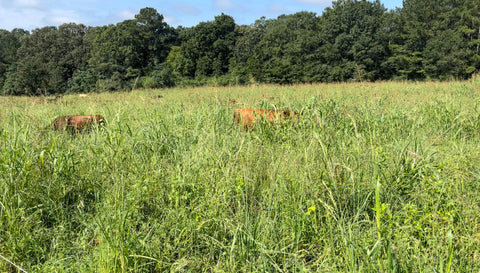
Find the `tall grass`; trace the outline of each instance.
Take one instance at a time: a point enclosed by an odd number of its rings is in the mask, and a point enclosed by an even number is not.
[[[187,272],[204,271],[227,272],[419,272],[476,272],[480,270],[479,218],[480,190],[480,155],[478,151],[480,136],[480,82],[477,78],[467,82],[421,83],[365,83],[287,86],[268,86],[151,90],[122,93],[93,94],[83,100],[72,94],[59,99],[3,97],[0,104],[0,254],[28,272]],[[233,107],[292,109],[305,112],[300,120],[277,126],[259,123],[253,131],[243,131],[232,122]],[[105,126],[84,134],[72,134],[42,130],[57,116],[66,114],[102,114],[107,121]],[[0,272],[16,272],[16,267],[0,259]]]

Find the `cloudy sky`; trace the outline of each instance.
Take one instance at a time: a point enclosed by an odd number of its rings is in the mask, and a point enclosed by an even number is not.
[[[282,14],[290,14],[300,11],[312,11],[320,15],[326,7],[331,6],[331,0],[202,0],[137,0],[133,1],[121,0],[0,0],[0,29],[12,30],[14,28],[22,28],[28,30],[46,26],[57,26],[69,22],[82,23],[89,26],[97,26],[117,23],[127,19],[132,19],[138,13],[141,8],[148,7],[154,8],[163,15],[166,22],[173,27],[181,25],[187,27],[194,26],[201,22],[212,21],[214,17],[223,13],[232,16],[237,24],[251,24],[261,17],[274,18]],[[393,9],[402,5],[402,0],[381,0],[387,9]]]

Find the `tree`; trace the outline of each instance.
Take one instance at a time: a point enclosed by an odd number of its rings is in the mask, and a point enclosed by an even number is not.
[[[464,38],[467,49],[465,54],[468,59],[465,74],[469,76],[480,71],[480,6],[476,0],[466,0],[464,5],[460,6],[459,11],[460,16],[457,22],[457,28]]]
[[[408,79],[415,79],[432,78],[437,79],[460,78],[466,78],[479,69],[480,57],[478,50],[480,43],[480,13],[477,1],[471,0],[438,0],[432,1],[410,0],[404,0],[403,7],[400,12],[401,29],[400,40],[391,45],[393,54],[388,62],[390,67],[394,68],[401,77]]]
[[[312,68],[311,64],[317,61],[316,56],[318,48],[321,43],[319,36],[319,19],[315,13],[307,12],[300,12],[292,15],[282,15],[275,19],[267,20],[263,17],[250,26],[242,26],[239,30],[239,36],[234,48],[234,52],[231,64],[232,70],[237,74],[248,74],[254,77],[256,81],[278,83],[290,83],[312,81],[312,76],[306,69],[306,67]]]
[[[332,2],[332,8],[327,8],[322,17],[322,37],[327,41],[323,46],[323,59],[326,64],[333,68],[328,71],[328,81],[341,81],[352,79],[355,73],[362,76],[361,80],[376,80],[382,78],[382,74],[381,65],[388,56],[388,43],[386,29],[386,9],[378,0],[371,2],[364,0],[359,1],[355,0],[341,0]]]
[[[180,33],[180,39],[183,41],[181,45],[181,53],[186,61],[182,62],[182,66],[180,69],[182,76],[192,77],[197,76],[215,76],[224,75],[228,72],[229,64],[236,36],[235,29],[235,23],[232,17],[224,14],[216,16],[214,22],[202,22],[193,28],[185,29]]]
[[[15,64],[17,60],[17,51],[20,46],[20,38],[30,33],[22,29],[15,29],[10,32],[6,30],[0,30],[0,90],[2,90],[5,81],[7,77],[7,73],[11,73],[15,68]]]
[[[100,80],[103,88],[110,90],[121,89],[128,85],[131,80],[149,73],[159,64],[164,62],[176,37],[176,32],[163,21],[163,17],[154,8],[144,8],[136,15],[134,20],[126,20],[116,25],[111,25],[97,28],[93,30],[88,39],[92,45],[91,57],[88,64],[95,69]]]
[[[135,17],[139,33],[140,43],[141,61],[146,64],[145,69],[151,69],[157,65],[165,61],[172,46],[175,42],[178,35],[173,28],[163,21],[164,19],[163,15],[159,14],[154,8],[143,8]]]
[[[235,44],[232,51],[232,56],[229,63],[229,72],[240,81],[238,82],[244,83],[248,82],[250,77],[261,78],[262,73],[261,71],[262,67],[259,61],[260,57],[258,56],[256,48],[258,44],[262,39],[265,32],[265,27],[262,25],[266,18],[263,17],[255,22],[257,23],[250,26],[242,25],[244,26],[237,26],[236,30],[237,36]]]
[[[118,85],[112,85],[112,89],[121,88],[122,82],[127,74],[127,70],[131,72],[129,76],[134,78],[140,75],[140,69],[144,65],[141,60],[141,51],[138,49],[139,43],[138,33],[136,29],[136,23],[132,20],[126,20],[116,25],[112,25],[95,28],[89,36],[92,46],[91,57],[88,63],[97,73],[99,79],[109,82],[114,79],[119,80]]]
[[[85,65],[87,52],[83,45],[83,37],[88,29],[85,25],[71,23],[61,25],[58,29],[55,27],[46,27],[34,30],[31,35],[25,36],[21,39],[21,45],[17,52],[18,61],[15,71],[9,74],[9,85],[4,88],[5,93],[18,95],[23,94],[35,95],[58,93],[64,93],[67,89],[67,84],[76,69]]]
[[[439,31],[435,36],[428,40],[423,53],[423,65],[426,76],[430,78],[439,79],[452,79],[450,78],[463,79],[470,75],[467,73],[469,53],[473,53],[466,48],[467,41],[462,36],[462,34],[455,30],[450,29],[448,30]]]

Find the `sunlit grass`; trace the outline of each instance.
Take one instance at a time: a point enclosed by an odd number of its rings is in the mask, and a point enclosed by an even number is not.
[[[397,271],[475,272],[480,270],[479,217],[480,82],[475,78],[466,82],[420,83],[396,82],[374,83],[347,83],[281,86],[257,85],[246,87],[211,87],[91,94],[86,99],[71,94],[58,98],[3,97],[0,103],[0,254],[29,272],[106,272],[207,271],[290,272],[295,271],[348,272]],[[233,111],[236,107],[305,110],[300,121],[274,127],[259,122],[253,131],[240,130],[233,122]],[[51,131],[37,132],[49,126],[55,117],[70,114],[102,114],[107,124],[87,134],[71,134]],[[15,272],[14,267],[1,259],[0,271]]]

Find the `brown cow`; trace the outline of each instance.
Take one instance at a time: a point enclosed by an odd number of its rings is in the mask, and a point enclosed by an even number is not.
[[[240,125],[243,125],[246,130],[253,128],[255,121],[262,118],[269,121],[269,122],[273,123],[279,120],[283,121],[287,119],[299,119],[299,113],[295,111],[285,110],[279,110],[259,109],[241,108],[237,108],[234,112],[233,118],[236,123]]]
[[[53,126],[55,130],[63,131],[68,129],[74,132],[82,132],[90,127],[94,124],[104,124],[104,118],[100,115],[74,115],[72,116],[61,116],[56,118],[53,122]]]

